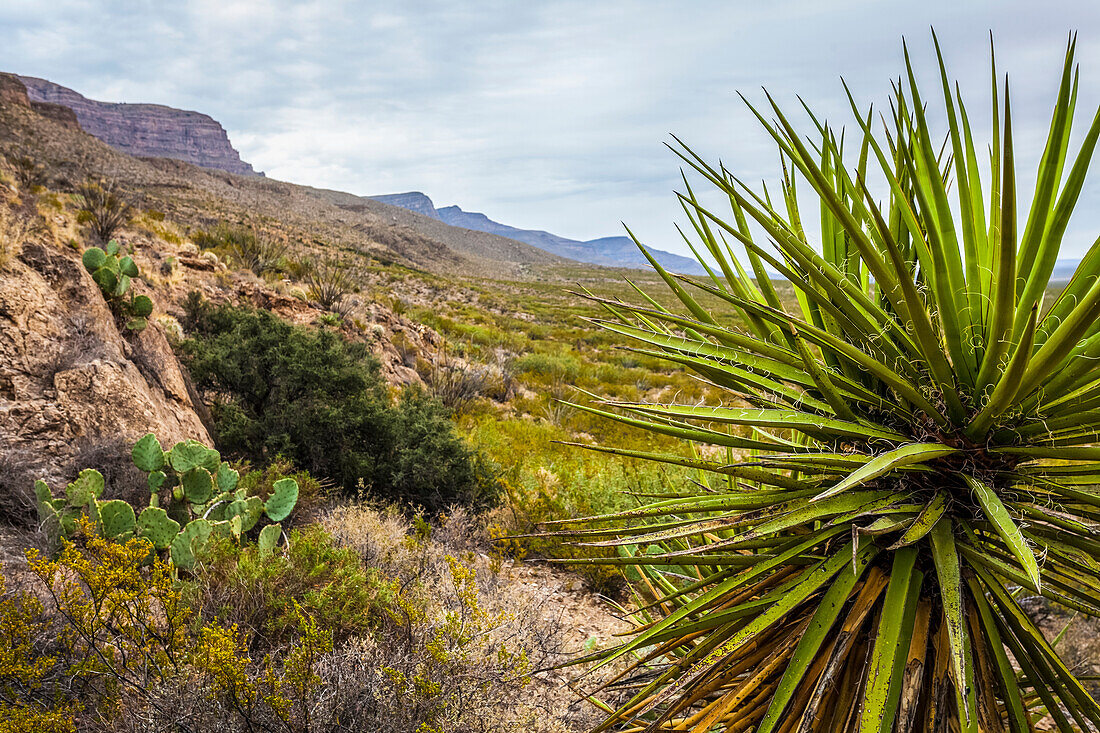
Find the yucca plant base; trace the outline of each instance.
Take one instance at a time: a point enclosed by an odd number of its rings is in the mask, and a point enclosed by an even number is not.
[[[720,406],[610,402],[576,407],[694,444],[695,458],[595,447],[603,451],[698,469],[698,482],[675,494],[643,497],[634,511],[560,523],[549,529],[582,544],[618,547],[616,562],[635,579],[637,626],[624,642],[580,661],[624,665],[613,683],[623,700],[598,730],[795,732],[1100,730],[1100,707],[1021,603],[1038,595],[1067,611],[1100,616],[1100,355],[1100,239],[1053,303],[1041,303],[1100,131],[1098,114],[1075,155],[1067,151],[1078,86],[1071,41],[1036,185],[1026,211],[1018,209],[1009,94],[992,72],[993,136],[981,166],[963,100],[940,65],[946,141],[934,136],[910,63],[884,116],[852,106],[857,134],[846,139],[810,114],[810,136],[804,137],[768,97],[773,121],[749,105],[779,147],[784,164],[781,197],[755,190],[681,146],[680,157],[729,200],[729,213],[718,214],[702,204],[688,183],[680,197],[692,226],[688,243],[716,264],[702,282],[670,275],[650,260],[684,307],[673,312],[647,296],[641,304],[602,301],[610,317],[597,323],[631,340],[633,349],[687,366],[724,396]],[[743,321],[737,328],[719,323],[704,303],[732,305]],[[788,280],[798,302],[781,300],[769,271]],[[811,191],[817,205],[802,207],[796,187]]]

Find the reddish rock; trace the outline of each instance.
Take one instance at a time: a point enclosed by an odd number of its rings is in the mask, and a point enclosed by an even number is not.
[[[81,128],[119,150],[133,156],[174,158],[204,167],[218,169],[242,175],[256,175],[251,165],[241,160],[239,154],[232,146],[226,132],[218,122],[205,114],[152,104],[107,103],[89,99],[74,91],[46,80],[30,77],[17,77],[26,85],[27,97],[33,102],[61,105],[73,110]]]

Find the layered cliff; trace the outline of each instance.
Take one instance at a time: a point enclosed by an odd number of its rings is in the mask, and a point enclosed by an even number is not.
[[[233,147],[224,128],[214,119],[205,114],[152,104],[107,103],[89,99],[72,90],[49,81],[32,77],[18,77],[26,87],[31,103],[58,105],[72,110],[82,129],[121,151],[134,156],[173,158],[201,166],[243,175],[256,175],[251,165],[241,160],[239,153]]]

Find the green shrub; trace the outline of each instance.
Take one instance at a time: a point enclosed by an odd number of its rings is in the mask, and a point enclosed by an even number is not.
[[[360,558],[352,549],[338,547],[322,526],[314,524],[291,532],[287,549],[282,553],[267,556],[254,544],[241,547],[225,542],[219,544],[188,586],[188,596],[207,622],[253,630],[256,635],[252,642],[253,647],[269,649],[288,642],[297,630],[299,613],[304,612],[333,634],[337,641],[368,632],[377,626],[393,597],[394,587],[374,570],[364,568]]]
[[[581,367],[580,361],[576,357],[566,354],[552,354],[535,352],[526,354],[516,359],[512,365],[516,373],[536,375],[551,381],[574,381],[580,373]]]
[[[133,216],[133,207],[128,195],[123,192],[117,181],[110,179],[88,179],[78,186],[77,195],[79,207],[77,215],[78,222],[88,227],[95,240],[104,243],[108,242],[118,229],[128,224]]]
[[[496,500],[495,482],[475,455],[457,435],[441,404],[420,393],[407,393],[396,406],[391,403],[377,363],[364,344],[349,342],[336,332],[293,326],[267,312],[227,306],[212,307],[195,297],[187,303],[186,326],[192,337],[180,347],[198,387],[218,396],[212,405],[218,444],[225,452],[260,465],[281,454],[316,476],[330,480],[349,494],[356,491],[360,482],[380,497],[416,504],[436,513],[455,501],[485,507]]]

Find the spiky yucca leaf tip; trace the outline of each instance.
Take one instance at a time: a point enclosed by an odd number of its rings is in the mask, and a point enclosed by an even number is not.
[[[689,186],[680,198],[699,242],[716,265],[704,282],[671,275],[650,261],[685,307],[683,313],[608,300],[605,327],[633,340],[638,349],[689,366],[725,397],[720,407],[626,402],[580,408],[696,444],[697,458],[597,448],[699,469],[700,486],[600,521],[620,520],[615,532],[564,523],[555,529],[586,544],[620,547],[618,562],[638,572],[639,624],[630,639],[587,660],[630,660],[620,679],[627,699],[599,729],[792,732],[1029,731],[1044,717],[1063,731],[1100,729],[1100,708],[1019,603],[1020,594],[1039,594],[1068,609],[1100,616],[1100,446],[1100,275],[1100,239],[1049,307],[1041,303],[1100,132],[1099,114],[1074,155],[1068,149],[1078,82],[1071,39],[1029,210],[1018,209],[1009,93],[992,67],[992,136],[987,163],[981,164],[962,96],[951,86],[937,45],[946,142],[935,132],[909,60],[885,116],[860,111],[849,94],[857,132],[854,145],[811,114],[807,138],[768,96],[767,110],[748,105],[779,148],[784,162],[782,199],[774,200],[679,145],[675,149],[685,163],[729,199],[728,214],[706,208]],[[732,305],[743,327],[723,326],[700,302]],[[778,272],[793,288],[795,298],[782,298],[768,272]],[[796,195],[796,180],[819,204],[812,216]]]

